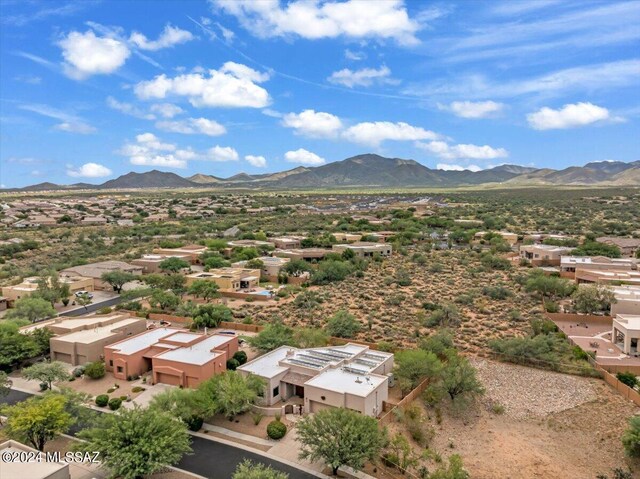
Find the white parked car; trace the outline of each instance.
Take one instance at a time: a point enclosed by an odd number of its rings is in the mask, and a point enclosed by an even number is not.
[[[76,297],[86,296],[89,298],[93,298],[93,294],[87,291],[81,290],[82,291],[77,291],[75,294]]]

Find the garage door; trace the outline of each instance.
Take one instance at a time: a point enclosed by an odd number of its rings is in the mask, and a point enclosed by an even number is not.
[[[65,363],[72,364],[72,359],[70,354],[62,353],[58,352],[54,352],[54,358],[52,358],[56,361],[60,361]]]
[[[321,411],[321,410],[331,408],[332,406],[322,403],[315,401],[310,401],[309,403],[310,411],[308,412],[315,413]]]
[[[179,386],[180,384],[180,380],[179,376],[172,375],[164,373],[159,373],[157,376],[157,382],[172,385]]]

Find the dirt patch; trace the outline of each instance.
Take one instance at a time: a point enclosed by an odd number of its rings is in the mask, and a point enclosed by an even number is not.
[[[241,433],[264,439],[268,439],[267,431],[267,425],[276,418],[273,417],[263,416],[258,425],[254,425],[254,413],[248,412],[237,416],[231,421],[227,418],[221,415],[217,415],[207,420],[207,423]],[[292,424],[283,417],[280,420],[290,429]]]
[[[503,363],[477,358],[470,358],[486,390],[484,400],[491,405],[500,405],[504,407],[507,415],[519,419],[534,417],[544,417],[551,413],[563,411],[596,399],[595,386],[600,380],[588,379],[521,366]]]
[[[145,388],[149,387],[140,380],[132,381],[125,381],[114,378],[111,373],[107,372],[103,378],[95,380],[85,376],[74,381],[68,381],[56,383],[58,387],[66,387],[89,394],[93,397],[102,394],[107,394],[111,397],[129,396],[133,399],[143,391],[133,392],[132,390],[135,386]],[[106,392],[115,385],[119,385],[117,389],[110,393]]]

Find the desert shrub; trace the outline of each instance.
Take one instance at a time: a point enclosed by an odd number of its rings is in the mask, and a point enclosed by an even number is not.
[[[97,396],[96,395],[95,401],[96,405],[100,407],[106,407],[109,401],[109,396],[106,394],[102,394]]]
[[[74,369],[72,372],[73,377],[77,378],[81,377],[84,373],[85,372],[85,368],[83,366],[79,366],[75,368]]]
[[[134,393],[141,392],[145,390],[145,388],[138,386],[136,386],[132,388],[132,392]]]
[[[361,329],[361,325],[354,316],[343,310],[339,311],[330,318],[327,323],[326,328],[327,333],[332,336],[344,338],[353,338]]]
[[[640,458],[640,416],[634,416],[629,419],[628,426],[623,435],[622,438],[623,445],[627,454],[631,457],[636,458]]]
[[[93,379],[99,379],[105,376],[105,366],[103,362],[99,361],[95,361],[86,365],[85,368],[84,374]]]
[[[285,436],[287,429],[286,425],[278,420],[274,420],[267,425],[267,433],[270,439],[278,440]]]
[[[226,365],[226,369],[234,371],[240,365],[239,361],[234,358],[230,358],[232,359],[227,360]]]
[[[108,402],[108,406],[111,410],[115,411],[119,409],[120,408],[122,403],[122,399],[118,398],[111,398]]]
[[[238,360],[239,365],[245,364],[247,361],[247,354],[243,351],[236,351],[238,352],[234,353],[233,357],[237,362]]]
[[[616,375],[617,379],[631,388],[635,388],[638,384],[639,382],[635,374],[634,374],[630,372],[618,372]]]
[[[259,412],[255,412],[251,414],[253,422],[256,426],[260,424],[260,423],[264,417],[264,414]]]
[[[510,290],[509,290],[503,286],[485,286],[482,290],[482,294],[492,299],[497,300],[503,300],[508,298],[513,295]]]
[[[97,313],[103,315],[105,315],[111,313],[112,311],[111,307],[106,306],[101,308],[100,308]]]

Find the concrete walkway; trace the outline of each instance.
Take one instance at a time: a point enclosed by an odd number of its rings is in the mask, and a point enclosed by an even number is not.
[[[255,444],[264,446],[273,447],[276,443],[275,441],[262,438],[238,432],[222,427],[204,423],[202,427],[203,430],[217,433],[218,434],[248,442]]]

